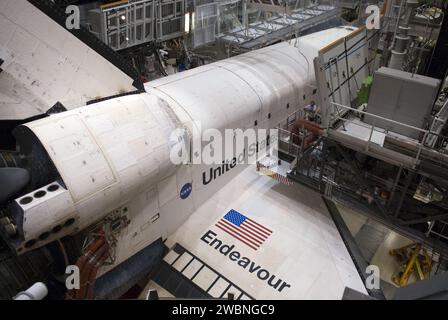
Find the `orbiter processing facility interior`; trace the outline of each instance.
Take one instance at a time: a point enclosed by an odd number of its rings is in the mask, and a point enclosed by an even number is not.
[[[407,300],[448,298],[448,25],[448,1],[437,0],[82,0],[0,0],[0,300],[119,300],[222,301],[252,305],[247,300]]]

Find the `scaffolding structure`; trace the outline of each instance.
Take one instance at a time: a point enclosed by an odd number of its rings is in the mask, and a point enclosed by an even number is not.
[[[193,47],[197,47],[217,41],[232,46],[237,47],[244,51],[256,49],[271,44],[280,40],[286,40],[298,35],[320,24],[338,19],[339,15],[339,7],[337,1],[283,0],[203,0],[193,0],[194,21],[192,26],[193,32]]]
[[[98,8],[89,11],[89,18],[91,31],[106,44],[114,50],[121,50],[153,41],[165,41],[185,35],[185,0],[136,0],[134,1],[122,1],[101,6]]]
[[[195,16],[193,28],[193,37],[192,39],[194,48],[210,43],[214,42],[216,40],[216,36],[218,25],[220,10],[220,2],[215,1],[194,0],[194,6]]]
[[[218,39],[223,42],[239,48],[244,51],[260,48],[271,44],[281,40],[286,40],[296,36],[318,25],[333,20],[339,16],[339,7],[333,3],[334,1],[321,4],[316,1],[297,1],[244,1],[242,5],[240,23],[233,28],[229,28],[226,30],[219,30]]]
[[[185,15],[185,0],[160,0],[157,4],[157,9],[158,11],[157,16],[156,37],[157,41],[165,41],[182,36],[185,32],[185,21],[184,23]]]
[[[443,12],[438,1],[432,0],[425,1],[409,0],[391,0],[383,18],[384,21],[381,47],[384,51],[382,64],[407,71],[418,73],[425,73],[427,68],[426,64],[430,57],[438,37],[444,16]]]
[[[447,161],[448,155],[443,148],[432,148],[419,141],[410,149],[405,149],[384,132],[373,126],[369,126],[360,121],[360,117],[367,114],[357,109],[337,104],[338,109],[346,108],[348,112],[342,117],[333,109],[332,115],[336,125],[327,129],[315,142],[308,146],[303,144],[309,133],[305,128],[298,134],[300,143],[295,143],[290,131],[280,124],[281,132],[279,146],[280,159],[291,163],[291,171],[286,176],[291,180],[313,188],[327,198],[357,209],[369,217],[381,222],[396,231],[443,253],[448,255],[448,200],[446,196],[448,173]],[[366,131],[363,138],[350,136],[342,127],[345,126],[361,126]],[[385,138],[385,145],[379,145],[377,132]],[[447,141],[447,137],[437,135],[438,142]],[[425,129],[426,135],[436,134]]]
[[[345,47],[341,55],[333,57],[328,55],[324,58],[322,52],[315,60],[316,77],[319,96],[320,115],[318,132],[311,127],[302,126],[300,132],[291,132],[291,126],[295,121],[306,118],[302,112],[296,112],[279,124],[279,158],[291,166],[286,178],[320,192],[327,199],[339,202],[346,206],[354,208],[373,219],[437,252],[448,255],[448,153],[447,148],[448,138],[440,134],[441,128],[446,122],[447,107],[441,109],[429,129],[415,127],[366,112],[364,105],[351,105],[351,101],[356,98],[356,90],[352,91],[353,95],[352,99],[346,99],[350,105],[338,101],[338,97],[347,95],[348,88],[353,88],[356,74],[363,70],[369,75],[375,72],[371,64],[367,62],[358,70],[345,69],[347,77],[341,77],[339,72],[328,72],[330,67],[335,68],[335,60],[343,70],[348,66],[348,57],[375,41],[380,34],[360,31],[358,39],[354,39],[348,47],[347,39],[338,45]],[[388,123],[383,128],[401,126],[416,132],[419,139],[412,139],[375,126],[375,120]],[[366,117],[374,119],[373,124],[363,122]],[[330,80],[330,75],[334,75],[337,79]],[[342,91],[343,86],[336,83],[344,84],[347,88]],[[311,133],[315,135],[314,139],[309,139]]]

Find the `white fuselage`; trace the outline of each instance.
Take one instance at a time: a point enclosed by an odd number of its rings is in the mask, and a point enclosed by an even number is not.
[[[187,128],[191,131],[199,122],[203,130],[212,128],[222,131],[226,129],[271,128],[316,98],[313,61],[321,48],[349,34],[350,30],[335,28],[302,38],[291,43],[285,42],[151,82],[146,84],[146,93],[119,97],[55,115],[26,124],[44,147],[66,186],[59,198],[46,200],[46,196],[22,206],[26,217],[23,226],[25,233],[24,243],[65,222],[69,216],[77,220],[72,226],[26,249],[32,250],[62,236],[75,233],[99,222],[110,214],[118,212],[127,216],[130,223],[117,237],[115,264],[105,269],[102,273],[124,261],[156,240],[170,235],[207,199],[230,180],[241,170],[240,166],[220,171],[217,177],[209,180],[208,171],[218,166],[200,165],[174,165],[170,160],[171,134],[177,128]],[[193,186],[187,197],[179,196],[187,184]]]

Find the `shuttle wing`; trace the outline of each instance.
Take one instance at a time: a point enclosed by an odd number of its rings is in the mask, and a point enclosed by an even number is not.
[[[88,101],[137,90],[133,86],[134,80],[76,37],[66,29],[50,18],[32,4],[26,0],[1,0],[0,5],[0,120],[15,120],[26,119],[44,113],[58,102],[62,103],[68,110],[85,104]]]
[[[200,207],[166,242],[171,251],[165,256],[163,264],[149,285],[162,289],[166,294],[178,297],[223,297],[232,292],[236,299],[342,299],[345,286],[361,292],[367,293],[362,281],[338,231],[320,195],[301,186],[286,186],[266,176],[260,175],[252,166],[241,173]],[[176,273],[176,285],[172,286],[167,270]]]

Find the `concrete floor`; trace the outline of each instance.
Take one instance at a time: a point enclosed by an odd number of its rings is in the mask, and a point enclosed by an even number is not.
[[[399,265],[389,253],[390,249],[396,249],[411,244],[413,241],[389,229],[377,222],[366,217],[350,208],[337,204],[339,210],[351,233],[358,245],[364,257],[369,264],[378,266],[380,270],[381,288],[386,298],[391,300],[398,286],[392,280],[392,276],[396,274],[399,270]],[[416,278],[411,276],[409,280],[409,284],[415,282]]]

